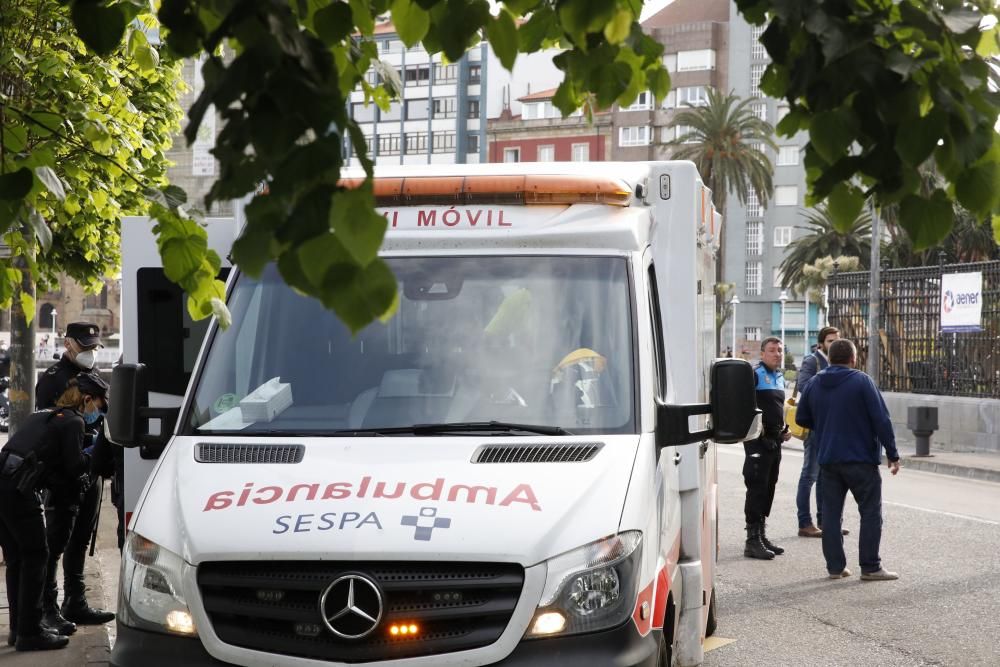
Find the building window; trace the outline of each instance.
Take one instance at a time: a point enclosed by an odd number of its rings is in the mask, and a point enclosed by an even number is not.
[[[479,154],[479,134],[468,134],[467,137],[467,148],[466,152],[469,154]]]
[[[677,94],[678,106],[705,106],[708,102],[707,88],[704,86],[690,86],[688,87],[681,87],[677,89]]]
[[[777,155],[776,166],[793,166],[799,164],[799,158],[800,150],[798,146],[781,146]]]
[[[454,118],[456,115],[456,98],[452,97],[433,99],[433,118],[437,119],[442,118]]]
[[[376,106],[374,104],[354,103],[352,105],[352,117],[357,122],[373,122],[375,118],[375,110]]]
[[[664,98],[661,104],[661,109],[670,109],[675,108],[676,104],[676,92],[672,88]]]
[[[763,64],[752,64],[750,72],[750,95],[753,97],[761,97],[760,84],[760,80],[763,75],[766,66]]]
[[[714,70],[716,65],[716,52],[711,49],[700,49],[702,50],[683,51],[677,52],[677,71],[681,72],[686,71],[709,70]]]
[[[476,64],[474,65],[470,65],[469,70],[469,84],[479,84],[481,81],[481,65]]]
[[[513,163],[520,162],[520,148],[505,148],[503,152],[503,161],[506,163]]]
[[[430,70],[429,65],[417,65],[415,66],[407,66],[404,71],[404,86],[410,86],[427,85],[429,82]]]
[[[108,287],[106,282],[99,293],[95,294],[84,294],[84,310],[99,309],[108,309]],[[48,317],[51,318],[51,313]]]
[[[409,132],[404,134],[405,142],[405,148],[406,154],[423,154],[427,152],[428,132]]]
[[[365,144],[364,149],[368,155],[371,155],[371,147],[373,144],[374,139],[372,135],[364,135]],[[352,150],[356,156],[358,154],[357,147],[352,144]]]
[[[438,84],[451,83],[455,83],[457,80],[457,73],[458,69],[457,64],[452,64],[434,63],[434,83]]]
[[[400,40],[392,39],[387,39],[378,41],[379,47],[379,51],[382,53],[398,53],[402,52],[402,43]]]
[[[665,54],[663,57],[663,64],[666,70],[672,73],[677,71],[677,56],[676,52],[671,54]]]
[[[633,126],[629,127],[620,127],[619,145],[623,147],[648,145],[650,142],[650,130],[649,126]]]
[[[406,120],[420,120],[428,118],[428,100],[425,98],[406,100]]]
[[[390,102],[389,111],[379,110],[379,117],[381,121],[396,121],[400,120],[402,107],[401,103],[397,102]]]
[[[589,160],[589,144],[585,143],[572,145],[572,161],[584,162]]]
[[[698,134],[692,126],[679,125],[675,127],[676,133],[675,135],[678,140],[683,139],[682,143],[688,144],[695,143],[699,143],[701,140]]]
[[[761,255],[763,250],[763,225],[762,221],[756,220],[746,222],[746,254],[749,256]]]
[[[661,129],[661,137],[660,141],[663,143],[667,143],[673,140],[676,135],[676,129],[672,126],[663,126]]]
[[[537,162],[555,162],[555,154],[554,145],[543,145],[538,147],[537,158]]]
[[[777,186],[774,190],[774,201],[776,206],[795,206],[799,204],[798,195],[798,190],[797,186]]]
[[[752,188],[748,188],[748,191],[746,205],[746,214],[748,218],[757,218],[762,217],[763,211],[758,197],[756,191]]]
[[[768,55],[764,45],[759,42],[760,38],[765,30],[766,26],[762,25],[763,26],[752,26],[751,31],[751,58],[754,60],[764,60],[768,59]]]
[[[779,267],[773,267],[772,276],[773,274],[773,287],[777,288],[781,288],[783,280],[783,275]]]
[[[792,226],[776,226],[773,231],[773,239],[775,247],[786,247],[791,243],[792,237]]]
[[[479,99],[468,99],[467,102],[467,119],[478,119],[480,115],[480,103]]]
[[[620,110],[624,111],[633,111],[652,110],[652,94],[648,91],[644,91],[639,94],[634,102],[629,106]]]
[[[380,77],[378,73],[374,68],[370,68],[366,73],[365,79],[370,85],[374,86],[380,84]]]
[[[432,152],[437,153],[447,153],[455,151],[456,141],[456,132],[440,132],[436,131],[432,133],[433,145]]]
[[[745,266],[745,295],[750,296],[759,296],[761,293],[761,262],[757,261],[747,262]]]
[[[761,327],[744,327],[744,336],[745,340],[750,341],[761,341]]]
[[[752,104],[752,110],[755,116],[757,116],[760,120],[767,121],[767,109],[766,104],[762,103]]]
[[[399,155],[400,151],[400,134],[383,134],[378,136],[378,155],[382,156],[389,155]]]

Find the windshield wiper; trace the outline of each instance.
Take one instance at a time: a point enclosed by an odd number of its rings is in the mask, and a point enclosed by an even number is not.
[[[494,421],[481,421],[479,422],[457,422],[418,424],[409,427],[412,432],[418,435],[457,432],[472,432],[495,431],[512,432],[519,431],[547,435],[574,435],[569,431],[559,426],[523,424]]]

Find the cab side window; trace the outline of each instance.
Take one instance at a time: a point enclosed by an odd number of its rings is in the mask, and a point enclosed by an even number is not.
[[[666,395],[665,379],[666,377],[664,351],[662,336],[663,329],[658,296],[658,286],[655,271],[655,267],[651,264],[648,269],[648,285],[650,315],[653,326],[653,343],[655,383],[655,390],[657,398],[663,399]]]

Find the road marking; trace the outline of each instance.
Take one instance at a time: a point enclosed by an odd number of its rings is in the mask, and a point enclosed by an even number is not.
[[[1000,522],[993,521],[962,514],[920,507],[907,504],[883,500],[883,504],[891,505],[931,513],[954,518],[958,518],[990,525],[1000,526]]]
[[[724,646],[735,642],[737,639],[721,638],[723,637],[712,636],[705,639],[703,647],[703,651],[706,653]]]

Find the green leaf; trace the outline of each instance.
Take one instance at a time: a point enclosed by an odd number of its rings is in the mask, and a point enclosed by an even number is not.
[[[502,8],[497,16],[487,23],[487,32],[490,44],[503,66],[510,72],[513,68],[518,52],[519,43],[517,29],[511,14]]]
[[[345,2],[337,1],[317,11],[313,18],[315,30],[322,41],[328,45],[340,44],[351,32],[354,24],[351,7]]]
[[[411,0],[392,0],[391,9],[392,22],[402,42],[408,47],[415,45],[426,35],[430,26],[430,16],[428,12]]]
[[[77,0],[73,3],[71,14],[73,22],[80,37],[91,50],[102,56],[107,56],[120,44],[126,27],[126,18],[121,8],[115,5],[105,6],[93,0]]]
[[[571,81],[567,77],[559,86],[552,100],[553,105],[560,110],[563,116],[567,116],[578,108],[581,102]]]
[[[52,233],[45,220],[37,210],[30,206],[28,218],[28,224],[34,233],[39,242],[39,244],[43,251],[48,252],[52,244]]]
[[[397,282],[391,271],[381,258],[377,258],[362,269],[347,265],[335,265],[328,271],[325,279],[323,301],[325,305],[332,308],[354,333],[378,318],[382,318],[395,307],[397,298]]]
[[[629,35],[634,17],[630,11],[622,9],[614,14],[614,18],[604,26],[604,35],[608,42],[612,44],[618,44],[625,40]]]
[[[35,169],[35,174],[43,184],[55,197],[61,201],[65,200],[66,194],[65,189],[62,182],[52,168],[47,166],[42,166]]]
[[[936,109],[924,117],[913,117],[901,121],[896,137],[895,145],[896,151],[903,160],[908,164],[915,167],[921,165],[929,158],[942,135],[943,113]]]
[[[29,292],[19,291],[19,302],[22,313],[29,327],[34,318],[36,310],[36,300]]]
[[[518,35],[521,53],[533,53],[540,49],[544,41],[556,27],[557,18],[555,13],[550,7],[542,7],[532,13],[530,18],[518,28]]]
[[[955,182],[955,192],[959,203],[971,212],[978,214],[983,214],[987,213],[1000,203],[1000,165],[994,161],[989,161],[966,170]]]
[[[4,128],[3,135],[3,146],[6,150],[14,153],[18,153],[24,150],[27,145],[27,130],[24,126],[16,125],[11,125]]]
[[[562,28],[571,36],[577,47],[586,50],[587,46],[586,34],[603,29],[605,25],[611,21],[616,10],[615,0],[582,0],[561,2],[558,6],[558,14]]]
[[[22,166],[19,170],[5,174],[0,174],[0,199],[13,201],[23,199],[31,190],[34,183],[32,170]]]
[[[348,0],[352,13],[354,24],[363,35],[370,36],[374,31],[374,18],[366,0]]]
[[[669,92],[671,84],[671,79],[667,70],[659,64],[646,70],[646,80],[648,88],[652,93],[657,104],[663,100]]]
[[[998,245],[1000,242],[1000,215],[993,215],[991,223],[993,231],[994,239]]]
[[[900,223],[913,241],[914,250],[919,251],[936,246],[949,234],[954,221],[954,209],[946,194],[938,188],[929,198],[913,195],[905,196],[900,205]]]
[[[815,114],[810,124],[810,140],[819,156],[831,164],[837,161],[845,152],[855,139],[858,127],[858,122],[854,113],[845,109],[836,110]]]
[[[864,204],[864,195],[859,190],[841,182],[833,188],[827,199],[829,213],[835,229],[842,234],[848,233],[859,215]]]
[[[374,211],[374,200],[369,189],[361,188],[349,190],[339,190],[334,194],[330,209],[330,226],[334,231],[338,239],[355,262],[362,266],[366,265],[376,257],[384,236],[387,224],[385,217]]]
[[[27,120],[32,123],[32,133],[39,137],[48,137],[54,132],[59,130],[63,122],[63,118],[57,114],[43,111],[34,111],[26,116]]]

